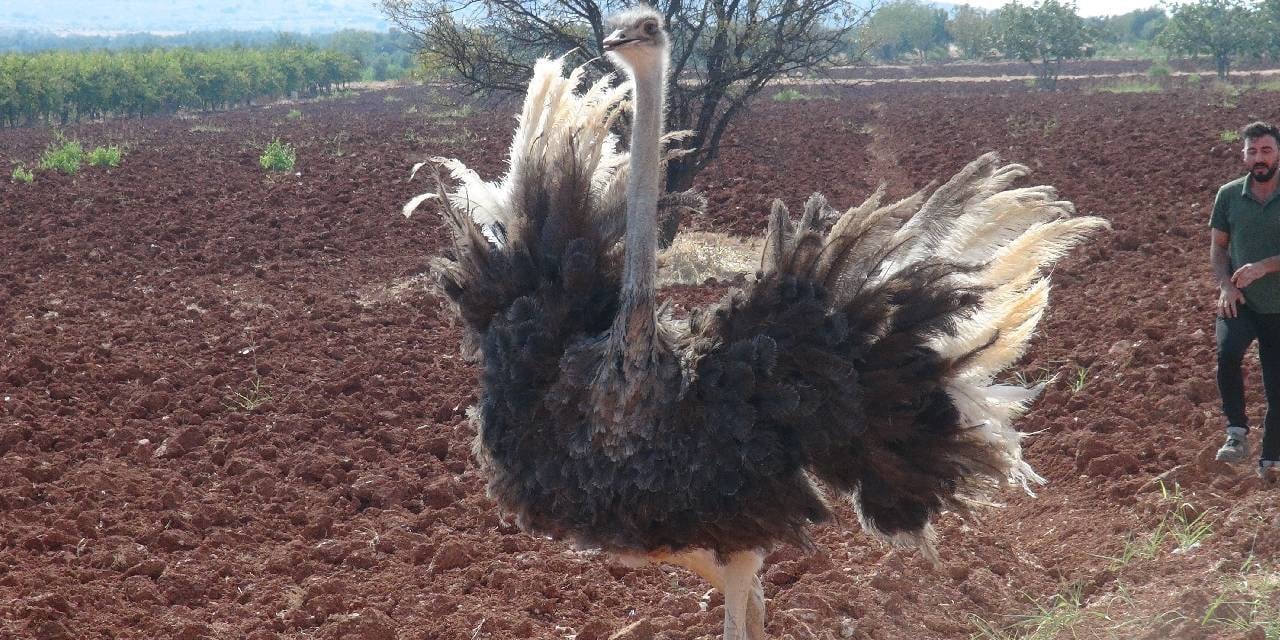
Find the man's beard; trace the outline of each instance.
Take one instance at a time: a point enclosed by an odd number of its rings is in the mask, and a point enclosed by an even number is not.
[[[1277,166],[1273,165],[1268,165],[1264,163],[1256,163],[1253,167],[1251,172],[1254,180],[1258,182],[1268,182],[1277,174]],[[1265,173],[1258,173],[1261,169]]]

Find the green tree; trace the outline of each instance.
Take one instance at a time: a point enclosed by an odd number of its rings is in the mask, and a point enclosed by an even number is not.
[[[964,4],[957,7],[953,15],[947,20],[945,28],[952,42],[965,58],[981,58],[997,45],[995,23],[990,12],[983,9]]]
[[[1045,0],[1029,5],[1023,5],[1015,0],[999,11],[999,36],[1001,47],[1007,55],[1020,59],[1032,65],[1037,77],[1037,87],[1047,90],[1055,89],[1063,60],[1085,57],[1092,39],[1083,19],[1078,15],[1074,2],[1061,2],[1057,0]]]
[[[944,10],[923,4],[917,0],[896,0],[881,6],[871,15],[864,32],[863,41],[871,44],[880,60],[891,61],[906,53],[915,53],[924,62],[928,51],[947,44],[946,14]]]
[[[1168,24],[1157,39],[1159,43],[1173,51],[1195,55],[1206,54],[1212,57],[1215,63],[1218,78],[1226,80],[1233,56],[1265,45],[1265,18],[1250,5],[1241,0],[1197,0],[1196,2],[1174,6]]]

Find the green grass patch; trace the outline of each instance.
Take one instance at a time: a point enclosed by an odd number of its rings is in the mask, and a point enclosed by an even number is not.
[[[227,128],[211,125],[197,125],[190,128],[189,131],[195,133],[223,133],[227,131]]]
[[[1046,603],[1034,603],[1035,612],[1014,617],[1012,623],[1002,625],[994,624],[976,616],[971,616],[970,620],[977,632],[972,637],[976,640],[1056,640],[1062,638],[1074,638],[1075,629],[1088,618],[1084,606],[1081,587],[1076,586],[1051,597]]]
[[[290,171],[294,169],[296,162],[296,153],[293,147],[276,139],[269,143],[260,158],[260,166],[269,171]]]
[[[811,97],[795,89],[788,88],[778,92],[773,95],[772,98],[775,102],[782,102],[805,101],[810,100]]]
[[[39,164],[39,168],[46,170],[56,170],[68,175],[73,175],[79,170],[84,158],[84,152],[79,142],[74,140],[67,140],[59,134],[56,141],[51,143],[46,149]]]
[[[93,166],[98,167],[117,167],[121,164],[122,152],[119,146],[113,145],[105,147],[95,147],[88,155],[88,163]]]
[[[296,120],[301,119],[303,114],[300,110],[296,109],[292,109],[286,114],[286,118],[290,120]]]
[[[464,104],[443,105],[437,110],[433,110],[426,114],[428,118],[435,118],[452,120],[470,117],[475,114],[475,109],[473,105],[469,103],[462,103]]]
[[[1128,94],[1135,93],[1158,93],[1163,89],[1158,83],[1151,81],[1134,79],[1119,81],[1096,87],[1094,93]]]
[[[19,163],[13,170],[11,173],[11,180],[16,183],[31,184],[34,179],[34,174],[31,170],[27,169],[23,163]]]
[[[1224,130],[1219,133],[1219,139],[1224,142],[1233,143],[1241,141],[1241,134],[1235,130]]]
[[[1148,535],[1140,536],[1130,533],[1119,556],[1109,557],[1110,562],[1109,569],[1115,571],[1122,569],[1135,559],[1146,560],[1154,560],[1159,554],[1160,548],[1169,535],[1167,519],[1163,519],[1157,526],[1155,530]]]
[[[1161,481],[1160,486],[1162,501],[1172,505],[1171,511],[1165,516],[1170,535],[1177,543],[1176,553],[1185,553],[1198,547],[1203,540],[1212,534],[1212,524],[1208,519],[1209,510],[1203,510],[1196,507],[1183,495],[1181,486],[1175,483],[1171,489]]]

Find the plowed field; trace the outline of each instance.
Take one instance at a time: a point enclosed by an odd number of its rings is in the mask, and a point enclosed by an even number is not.
[[[177,118],[117,121],[68,128],[85,145],[122,143],[129,151],[118,169],[85,168],[73,178],[39,170],[34,184],[0,183],[0,639],[419,639],[604,638],[638,621],[627,638],[718,638],[723,599],[679,569],[623,567],[598,554],[523,534],[498,517],[472,459],[466,409],[475,399],[477,371],[458,357],[458,337],[423,275],[444,237],[429,207],[409,221],[397,209],[428,184],[407,182],[410,165],[434,155],[458,156],[489,177],[501,173],[513,120],[501,110],[452,110],[428,90],[406,87],[334,100]],[[1051,311],[1017,373],[1028,382],[1058,376],[1022,423],[1031,463],[1051,481],[1033,498],[1010,491],[976,520],[942,517],[939,571],[914,552],[887,549],[858,532],[854,515],[818,530],[816,555],[782,547],[771,555],[764,579],[772,636],[779,638],[952,639],[1049,609],[1076,616],[1059,638],[1280,638],[1278,492],[1259,486],[1247,467],[1229,468],[1211,460],[1222,430],[1213,380],[1212,301],[1207,254],[1207,208],[1218,185],[1241,173],[1238,149],[1220,136],[1255,118],[1280,119],[1276,93],[1034,94],[1002,84],[955,89],[916,85],[840,89],[839,99],[760,103],[728,137],[722,158],[699,179],[711,207],[686,228],[758,234],[773,197],[796,207],[818,189],[839,207],[856,204],[884,180],[895,197],[947,176],[987,149],[1034,168],[1033,182],[1054,184],[1079,210],[1111,219],[1114,231],[1077,250],[1055,270]],[[38,130],[0,131],[0,161],[34,163],[53,134]],[[257,165],[263,145],[277,137],[299,149],[296,172],[269,175]],[[719,289],[692,287],[675,295],[685,305],[717,297]],[[1253,392],[1250,415],[1261,425],[1261,394]],[[1252,358],[1250,387],[1261,387]]]

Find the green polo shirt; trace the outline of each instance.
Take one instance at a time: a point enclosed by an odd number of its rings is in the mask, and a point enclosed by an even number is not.
[[[1250,178],[1246,175],[1221,187],[1216,196],[1210,226],[1230,235],[1228,248],[1232,272],[1245,264],[1280,255],[1280,196],[1280,188],[1265,202],[1261,202],[1250,193]],[[1280,313],[1280,273],[1272,273],[1259,278],[1243,290],[1247,305],[1255,312],[1268,314]]]

